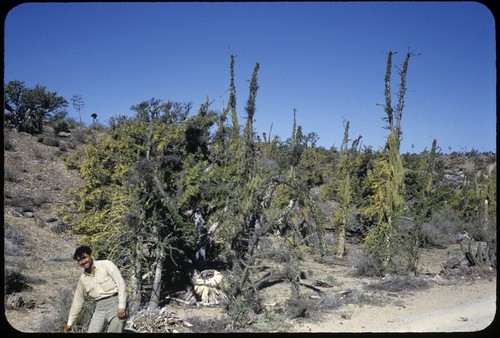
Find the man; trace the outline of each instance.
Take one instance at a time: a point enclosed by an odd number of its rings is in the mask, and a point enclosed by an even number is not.
[[[72,331],[72,326],[79,314],[84,304],[84,297],[88,295],[96,300],[96,306],[88,330],[89,333],[103,332],[106,326],[106,332],[122,332],[125,324],[127,291],[125,282],[119,270],[114,263],[108,260],[94,260],[92,256],[92,251],[90,247],[86,246],[81,246],[76,249],[73,257],[84,270],[83,274],[80,276],[70,310],[67,324],[64,328],[64,332],[68,333]]]

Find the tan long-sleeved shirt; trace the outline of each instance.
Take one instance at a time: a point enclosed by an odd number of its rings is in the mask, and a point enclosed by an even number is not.
[[[77,318],[84,304],[85,294],[97,300],[110,296],[118,292],[118,308],[126,309],[127,292],[125,282],[119,270],[114,263],[108,260],[94,260],[92,273],[88,273],[84,272],[79,279],[69,314],[67,325],[71,327]]]

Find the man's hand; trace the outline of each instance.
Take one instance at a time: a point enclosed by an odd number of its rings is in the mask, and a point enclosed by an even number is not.
[[[64,329],[64,333],[70,333],[72,331],[71,326],[65,325],[63,331]]]
[[[126,310],[124,309],[119,308],[117,312],[117,317],[121,319],[125,318],[126,314]]]

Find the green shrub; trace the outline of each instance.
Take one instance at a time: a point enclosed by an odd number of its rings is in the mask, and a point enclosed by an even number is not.
[[[54,132],[56,135],[60,133],[61,132],[70,132],[70,124],[67,120],[61,119],[59,119],[54,122]]]

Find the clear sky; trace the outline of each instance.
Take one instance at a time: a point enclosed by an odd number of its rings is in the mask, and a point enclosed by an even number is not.
[[[95,112],[100,123],[107,124],[110,116],[123,115],[134,116],[131,106],[154,97],[167,101],[192,102],[194,114],[207,97],[213,102],[211,108],[220,111],[228,100],[230,54],[236,54],[235,75],[238,113],[243,123],[250,79],[256,62],[260,63],[254,127],[259,135],[270,130],[284,141],[291,136],[294,108],[304,133],[316,132],[319,136],[318,146],[340,147],[343,136],[343,119],[350,122],[350,139],[362,136],[362,144],[376,150],[383,146],[388,134],[383,107],[378,105],[384,103],[384,78],[388,51],[397,51],[392,64],[401,65],[408,50],[414,52],[408,67],[406,105],[402,119],[402,152],[419,152],[430,148],[434,138],[444,154],[453,151],[496,151],[496,54],[494,17],[488,8],[477,2],[276,2],[169,3],[24,3],[12,9],[5,17],[4,82],[21,79],[29,88],[40,84],[68,99],[68,115],[78,120],[78,115],[71,103],[72,94],[80,94],[85,104],[82,113],[82,121],[89,125]],[[393,104],[400,83],[398,73],[394,67],[392,80]]]

